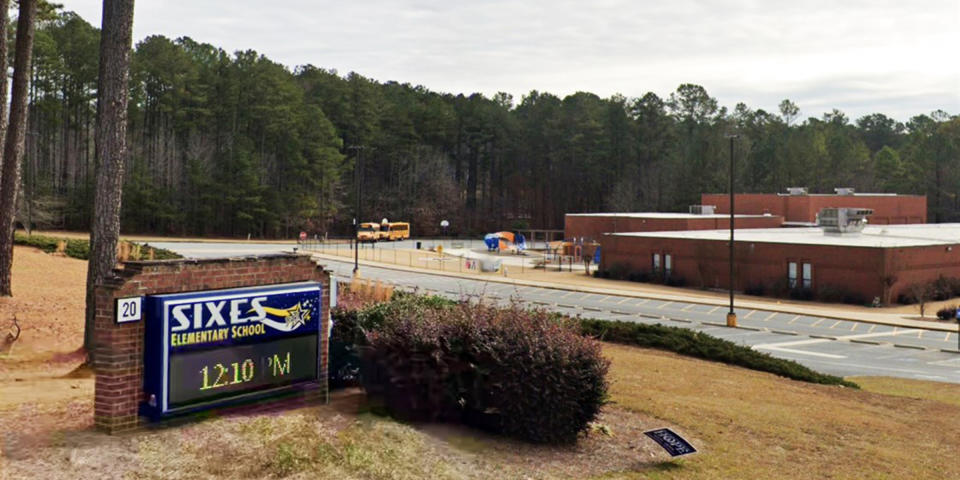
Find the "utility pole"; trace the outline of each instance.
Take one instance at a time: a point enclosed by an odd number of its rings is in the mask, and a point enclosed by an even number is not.
[[[729,310],[726,320],[727,327],[737,327],[737,317],[734,308],[734,282],[735,278],[734,271],[734,219],[735,215],[734,208],[735,203],[734,184],[734,140],[739,136],[735,134],[727,135],[730,140],[729,191],[729,203],[730,201],[729,222],[730,235],[729,244]]]
[[[356,151],[357,157],[355,164],[355,177],[356,199],[353,239],[355,258],[353,272],[355,276],[358,272],[358,259],[359,245],[358,236],[361,219],[362,178],[363,173],[362,160],[362,154],[363,146],[355,145],[347,146],[347,149]]]

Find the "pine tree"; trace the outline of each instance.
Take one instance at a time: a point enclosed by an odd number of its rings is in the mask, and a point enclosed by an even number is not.
[[[127,153],[127,106],[129,94],[128,84],[134,7],[134,0],[104,0],[103,6],[98,97],[96,189],[94,205],[94,215],[90,240],[91,248],[88,266],[84,347],[92,359],[95,354],[93,332],[95,314],[94,287],[104,281],[116,265],[116,251],[120,228],[120,212],[125,158]]]

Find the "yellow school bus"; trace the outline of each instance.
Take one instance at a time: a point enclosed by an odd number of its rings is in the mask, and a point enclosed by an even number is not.
[[[360,224],[357,233],[357,242],[376,242],[379,238],[380,225],[376,223],[366,222]]]
[[[391,222],[387,224],[388,231],[388,235],[386,238],[391,241],[410,239],[410,224],[406,222]]]

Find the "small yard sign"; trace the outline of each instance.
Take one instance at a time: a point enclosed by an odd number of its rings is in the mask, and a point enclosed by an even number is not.
[[[653,430],[645,431],[644,434],[651,438],[669,453],[673,457],[696,453],[697,451],[690,443],[668,428],[662,428]]]

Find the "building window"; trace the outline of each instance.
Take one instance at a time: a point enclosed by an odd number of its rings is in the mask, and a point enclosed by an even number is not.
[[[797,287],[797,275],[798,271],[796,262],[788,262],[788,286],[792,289]]]
[[[671,273],[672,267],[672,255],[670,254],[665,254],[664,257],[664,273],[666,277],[669,277]]]
[[[661,267],[660,260],[660,254],[655,252],[652,256],[652,268],[654,273],[658,273],[659,272]]]
[[[802,284],[803,288],[808,289],[812,288],[812,264],[808,263],[803,263],[802,268]]]

